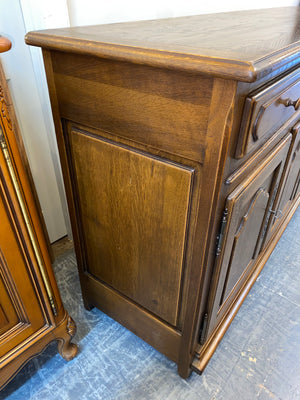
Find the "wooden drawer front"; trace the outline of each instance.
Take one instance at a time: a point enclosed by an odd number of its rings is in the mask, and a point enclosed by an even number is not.
[[[215,303],[215,313],[220,314],[223,308],[227,308],[236,295],[239,289],[247,277],[251,272],[251,268],[260,252],[261,246],[271,209],[282,173],[286,157],[291,141],[291,134],[285,138],[254,172],[233,191],[227,198],[224,215],[226,221],[223,244],[217,257],[218,268],[220,273]]]
[[[52,58],[59,108],[61,117],[81,124],[103,130],[137,142],[149,145],[157,149],[191,159],[202,162],[205,154],[206,142],[205,132],[207,127],[212,87],[212,79],[142,66],[78,55],[57,53],[53,52]]]
[[[86,272],[95,278],[153,313],[172,325],[176,325],[180,306],[181,284],[185,261],[185,247],[191,190],[194,171],[190,168],[161,158],[157,158],[150,155],[108,140],[71,126],[69,130],[69,138],[71,149],[71,161],[73,165],[76,196],[79,203],[79,224],[85,247]]]
[[[236,153],[236,158],[240,158],[249,153],[255,150],[263,143],[279,128],[291,118],[300,108],[300,84],[299,69],[293,73],[285,77],[264,89],[251,94],[246,98]],[[292,102],[294,105],[287,106]]]

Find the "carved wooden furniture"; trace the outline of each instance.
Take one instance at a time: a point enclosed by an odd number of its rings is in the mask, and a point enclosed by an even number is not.
[[[83,295],[86,307],[97,306],[177,363],[179,374],[186,378],[193,369],[201,373],[258,275],[299,203],[299,142],[300,50],[299,9],[294,7],[96,26],[33,32],[27,34],[26,43],[42,47],[74,235]]]
[[[4,74],[0,63],[0,222],[0,372],[0,390],[10,380],[27,361],[42,351],[49,342],[57,339],[60,354],[68,361],[76,355],[77,347],[69,342],[75,333],[75,324],[63,307],[53,273],[46,240],[37,206],[31,179],[29,175],[28,164],[16,121]],[[1,51],[7,51],[10,46],[1,46],[4,41],[0,38]]]

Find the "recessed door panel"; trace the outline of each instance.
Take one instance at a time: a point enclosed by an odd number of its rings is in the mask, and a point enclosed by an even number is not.
[[[217,279],[216,291],[210,294],[212,303],[211,315],[208,329],[210,333],[234,301],[239,291],[243,286],[255,266],[255,262],[262,249],[262,244],[266,236],[273,204],[280,181],[287,154],[291,141],[291,135],[288,135],[266,158],[263,162],[254,169],[253,173],[238,185],[227,198],[224,211],[222,235],[223,239],[221,247],[217,253],[215,264],[215,275],[213,279]]]
[[[6,332],[14,326],[19,322],[19,319],[13,304],[12,300],[9,295],[7,288],[3,281],[3,279],[0,275],[0,294],[1,292],[0,299],[0,336]]]
[[[299,192],[300,170],[300,121],[292,130],[293,135],[293,139],[287,164],[286,175],[286,179],[283,186],[278,206],[279,213],[286,213],[291,203],[297,196]]]
[[[242,276],[248,269],[255,258],[256,252],[257,242],[269,199],[269,192],[265,186],[269,186],[269,182],[267,185],[262,185],[249,200],[249,206],[245,213],[241,216],[238,203],[233,204],[233,209],[231,213],[238,212],[240,221],[236,224],[232,223],[235,226],[230,229],[234,232],[232,245],[228,263],[228,267],[220,303],[221,305],[227,298],[236,284]],[[244,192],[244,196],[247,196],[247,192]],[[234,199],[241,202],[241,199]]]
[[[193,169],[167,160],[146,154],[77,129],[71,129],[70,140],[78,194],[82,229],[84,238],[87,262],[87,272],[114,289],[171,324],[176,325],[178,315],[185,253],[186,231],[189,209]]]
[[[9,206],[0,185],[0,291],[0,358],[6,354],[34,334],[46,324],[45,318],[38,299],[38,295],[26,256],[21,244],[16,224],[10,211]]]
[[[280,224],[285,215],[288,213],[293,202],[298,197],[300,182],[300,123],[297,123],[291,131],[292,133],[292,141],[287,158],[283,174],[284,176],[279,187],[273,207],[272,216],[271,214],[267,233],[262,246],[266,246]]]

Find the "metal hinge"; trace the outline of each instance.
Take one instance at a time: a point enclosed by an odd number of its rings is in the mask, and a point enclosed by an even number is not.
[[[224,234],[225,230],[228,220],[228,210],[226,207],[223,213],[220,226],[219,233],[217,237],[216,248],[216,256],[218,256],[221,254],[224,237]]]
[[[279,185],[279,182],[277,182],[273,191],[272,196],[269,201],[269,208],[267,212],[265,223],[262,230],[261,239],[263,241],[265,237],[269,223],[270,218],[272,214],[275,216],[275,219],[280,218],[280,212],[277,217],[276,212],[277,211],[272,210],[273,202],[274,204],[275,197],[277,193]]]
[[[205,342],[207,334],[208,320],[208,313],[206,312],[203,317],[201,325],[199,337],[199,341],[200,345],[203,345]]]

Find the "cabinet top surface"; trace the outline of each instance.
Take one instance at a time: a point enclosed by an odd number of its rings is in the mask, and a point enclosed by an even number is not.
[[[286,65],[293,66],[300,62],[300,7],[287,7],[268,9],[243,11],[143,21],[58,29],[30,32],[26,36],[26,43],[44,48],[85,54],[143,64],[202,73],[244,81],[252,82]]]

